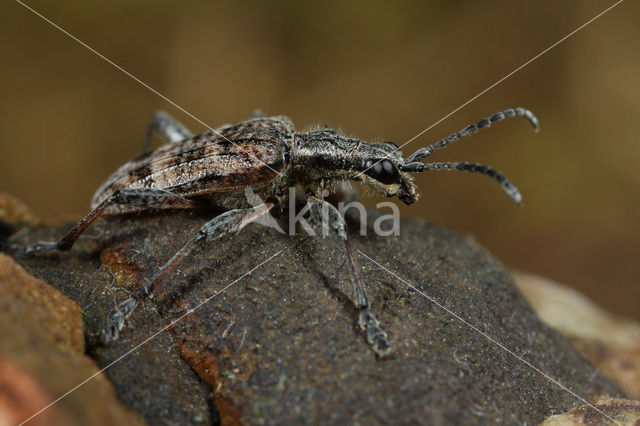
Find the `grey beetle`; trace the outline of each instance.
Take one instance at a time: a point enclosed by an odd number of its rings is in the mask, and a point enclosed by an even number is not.
[[[227,210],[204,225],[197,234],[164,264],[150,280],[137,289],[134,296],[120,303],[109,316],[101,337],[105,343],[117,339],[127,317],[166,275],[197,245],[240,230],[247,224],[266,215],[276,206],[283,206],[289,196],[288,188],[295,186],[304,190],[312,215],[328,214],[328,224],[343,241],[355,291],[354,305],[359,311],[359,322],[368,342],[376,354],[383,357],[390,352],[389,339],[370,309],[363,282],[351,250],[344,219],[335,206],[322,199],[322,192],[333,187],[336,182],[346,180],[360,181],[387,197],[397,197],[405,204],[415,203],[419,194],[410,174],[434,170],[454,170],[480,173],[495,179],[517,204],[523,199],[516,187],[504,176],[488,166],[464,162],[422,162],[434,152],[461,138],[508,117],[523,116],[538,130],[538,121],[530,111],[522,108],[513,108],[494,114],[404,158],[398,146],[390,142],[372,143],[346,137],[330,129],[296,132],[292,120],[283,116],[270,117],[256,116],[249,120],[194,135],[165,112],[156,112],[151,123],[142,155],[124,165],[108,178],[95,194],[92,201],[92,211],[58,242],[42,242],[22,249],[28,254],[56,250],[69,250],[84,230],[102,214],[119,214],[152,208],[195,208],[203,198]],[[147,150],[151,132],[158,132],[168,143],[152,151]],[[249,186],[265,202],[257,206],[250,205],[244,193]]]

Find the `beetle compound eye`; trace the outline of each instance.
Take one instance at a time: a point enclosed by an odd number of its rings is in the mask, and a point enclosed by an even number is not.
[[[368,170],[365,171],[365,174],[383,184],[388,185],[398,183],[400,175],[398,170],[394,164],[388,159],[378,160],[376,162],[369,166]]]

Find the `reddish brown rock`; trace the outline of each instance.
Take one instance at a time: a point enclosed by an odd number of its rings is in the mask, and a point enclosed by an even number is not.
[[[0,220],[17,228],[37,225],[39,221],[26,205],[21,201],[8,193],[0,192]]]
[[[0,192],[0,244],[6,238],[18,229],[25,227],[33,226],[39,223],[39,221],[26,205],[16,198],[4,192]]]
[[[592,406],[584,405],[575,408],[564,414],[551,416],[541,423],[540,426],[572,426],[593,425],[614,424],[613,421],[620,425],[629,426],[636,426],[640,424],[640,402],[623,399],[619,399],[604,397],[600,397],[595,400],[593,404],[598,410],[608,416],[608,419],[604,419],[601,413],[595,411]]]
[[[0,424],[16,424],[25,420],[56,400],[60,396],[98,371],[94,361],[84,355],[84,339],[80,308],[57,290],[30,275],[9,257],[0,254],[0,328],[2,335],[0,342]],[[126,408],[119,402],[112,385],[101,373],[96,377],[34,418],[32,425],[110,425],[114,424],[131,425],[143,424],[138,415]]]
[[[27,419],[52,402],[54,398],[38,379],[13,360],[0,355],[0,425],[13,425]],[[69,422],[69,417],[61,413],[60,406],[54,405],[33,419],[32,425],[51,425]]]
[[[607,312],[573,289],[534,275],[518,272],[513,274],[516,283],[542,320],[568,337],[585,356],[604,373],[617,383],[631,396],[640,399],[640,325],[637,321],[618,317]]]

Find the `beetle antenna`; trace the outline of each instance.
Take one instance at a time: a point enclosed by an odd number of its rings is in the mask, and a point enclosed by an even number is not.
[[[476,124],[472,124],[446,138],[439,141],[427,147],[421,148],[406,159],[406,163],[410,163],[424,160],[434,152],[463,137],[471,135],[475,133],[481,128],[488,127],[493,123],[500,121],[504,119],[518,116],[522,116],[528,119],[531,124],[534,128],[536,132],[539,130],[538,121],[534,114],[530,111],[526,109],[517,107],[498,112],[489,117],[483,119]]]
[[[500,184],[507,193],[518,205],[522,205],[522,196],[518,190],[503,174],[488,166],[475,163],[461,162],[440,162],[430,163],[412,162],[401,167],[401,171],[410,173],[434,170],[453,170],[480,173],[486,175],[495,180]]]

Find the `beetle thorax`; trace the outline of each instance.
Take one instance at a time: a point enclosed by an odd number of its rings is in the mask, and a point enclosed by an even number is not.
[[[347,179],[352,168],[353,155],[357,148],[359,141],[345,137],[329,129],[295,134],[294,151],[292,155],[292,163],[297,183],[303,183],[324,180]]]
[[[293,145],[293,151],[291,156],[293,177],[296,183],[304,186],[312,192],[332,185],[338,180],[354,180],[359,181],[388,197],[403,195],[407,192],[411,192],[411,202],[415,201],[415,190],[409,174],[399,172],[399,168],[404,162],[402,154],[396,145],[388,142],[378,143],[372,143],[346,137],[330,129],[324,129],[302,133],[296,133]]]

